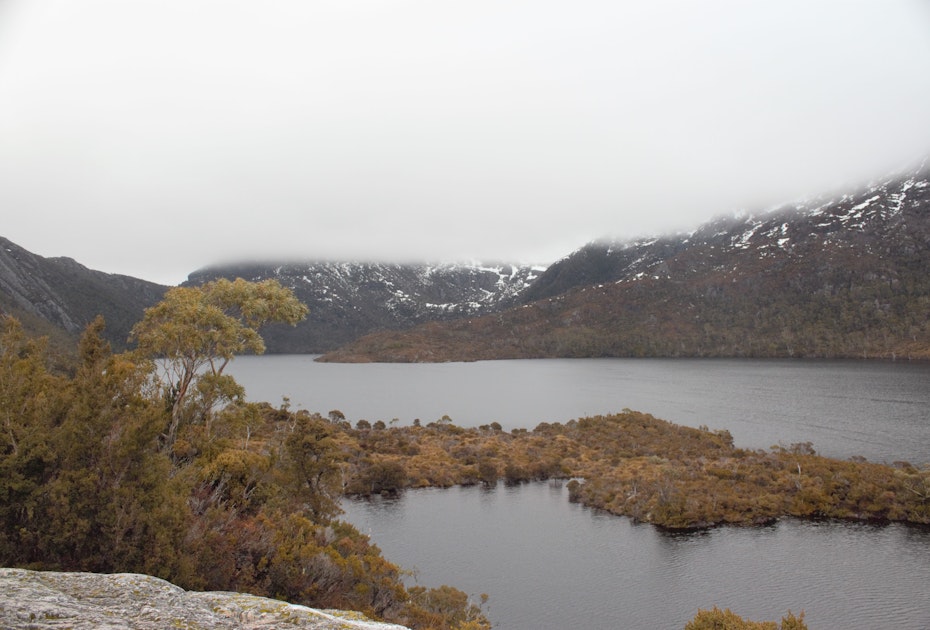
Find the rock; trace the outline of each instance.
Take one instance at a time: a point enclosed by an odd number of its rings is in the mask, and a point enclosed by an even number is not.
[[[325,630],[405,630],[402,626],[371,621],[358,613],[329,610],[324,611],[252,595],[227,592],[191,592],[155,577],[136,574],[111,574],[47,572],[0,568],[0,628],[59,629],[126,629],[142,630],[170,628],[203,629],[241,629],[286,627]]]

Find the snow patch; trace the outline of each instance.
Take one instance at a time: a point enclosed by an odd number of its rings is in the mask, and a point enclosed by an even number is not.
[[[854,212],[861,210],[867,207],[882,197],[879,195],[874,195],[865,201],[851,208],[851,211]]]

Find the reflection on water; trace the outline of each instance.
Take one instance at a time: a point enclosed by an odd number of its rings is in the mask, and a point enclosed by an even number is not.
[[[811,629],[891,627],[916,630],[930,628],[930,609],[927,605],[926,585],[930,582],[930,532],[914,528],[838,523],[813,523],[789,520],[762,528],[724,528],[688,534],[666,534],[655,528],[569,503],[563,486],[543,482],[514,487],[413,490],[396,499],[345,500],[346,519],[371,536],[388,558],[406,568],[416,568],[416,580],[423,585],[452,584],[474,595],[489,593],[489,616],[501,630],[537,630],[569,628],[682,628],[699,608],[728,607],[746,618],[776,620],[789,611],[804,610]]]

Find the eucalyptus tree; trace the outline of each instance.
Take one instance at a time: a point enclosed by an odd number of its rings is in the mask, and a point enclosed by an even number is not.
[[[179,427],[186,422],[204,421],[208,432],[211,411],[217,402],[242,397],[242,388],[223,371],[236,354],[262,354],[266,348],[258,330],[264,324],[275,322],[294,325],[306,317],[308,310],[290,291],[275,280],[251,282],[239,278],[234,281],[221,279],[196,287],[179,287],[170,289],[161,302],[145,311],[143,318],[133,329],[130,340],[136,342],[136,352],[146,358],[159,360],[164,400],[170,412],[170,422],[163,437],[166,449],[171,449],[177,437]]]

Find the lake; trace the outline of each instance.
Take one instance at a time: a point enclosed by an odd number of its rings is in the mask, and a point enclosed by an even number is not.
[[[875,462],[905,460],[915,464],[930,462],[930,363],[782,360],[668,359],[557,359],[428,364],[318,364],[311,355],[239,356],[227,370],[245,386],[249,398],[278,405],[286,395],[294,408],[323,413],[339,408],[352,423],[360,419],[425,423],[449,415],[455,424],[467,427],[498,421],[506,430],[534,427],[541,422],[563,422],[584,416],[633,409],[687,426],[730,430],[737,446],[768,449],[772,445],[810,441],[824,455],[845,458],[859,454]]]
[[[451,584],[473,595],[490,594],[488,616],[500,630],[681,628],[700,608],[729,607],[745,618],[777,620],[789,610],[804,610],[811,630],[891,627],[918,630],[930,629],[930,531],[916,528],[786,520],[766,528],[720,528],[707,532],[674,535],[567,502],[567,491],[560,484],[536,483],[513,487],[411,490],[398,499],[345,500],[346,519],[371,536],[388,559],[416,572],[416,581],[425,585]],[[229,368],[253,399],[280,404],[286,395],[293,408],[322,412],[339,409],[351,420],[431,421],[447,415],[464,427],[499,421],[506,430],[632,408],[682,424],[730,430],[738,446],[760,448],[809,440],[823,454],[839,457],[861,455],[876,461],[930,462],[930,365],[886,362],[621,359],[504,361],[438,364],[319,364],[307,356],[238,357]]]
[[[859,629],[927,630],[930,626],[930,532],[901,526],[882,527],[841,523],[814,523],[791,520],[760,528],[721,528],[701,533],[665,534],[653,527],[567,502],[567,490],[560,485],[543,482],[511,487],[502,484],[491,491],[478,487],[408,491],[399,499],[344,500],[345,518],[371,537],[387,558],[417,572],[416,580],[423,585],[451,584],[473,595],[489,594],[488,616],[499,630],[546,630],[681,629],[701,608],[728,607],[748,620],[779,620],[790,609],[797,614],[803,608],[810,630]]]

